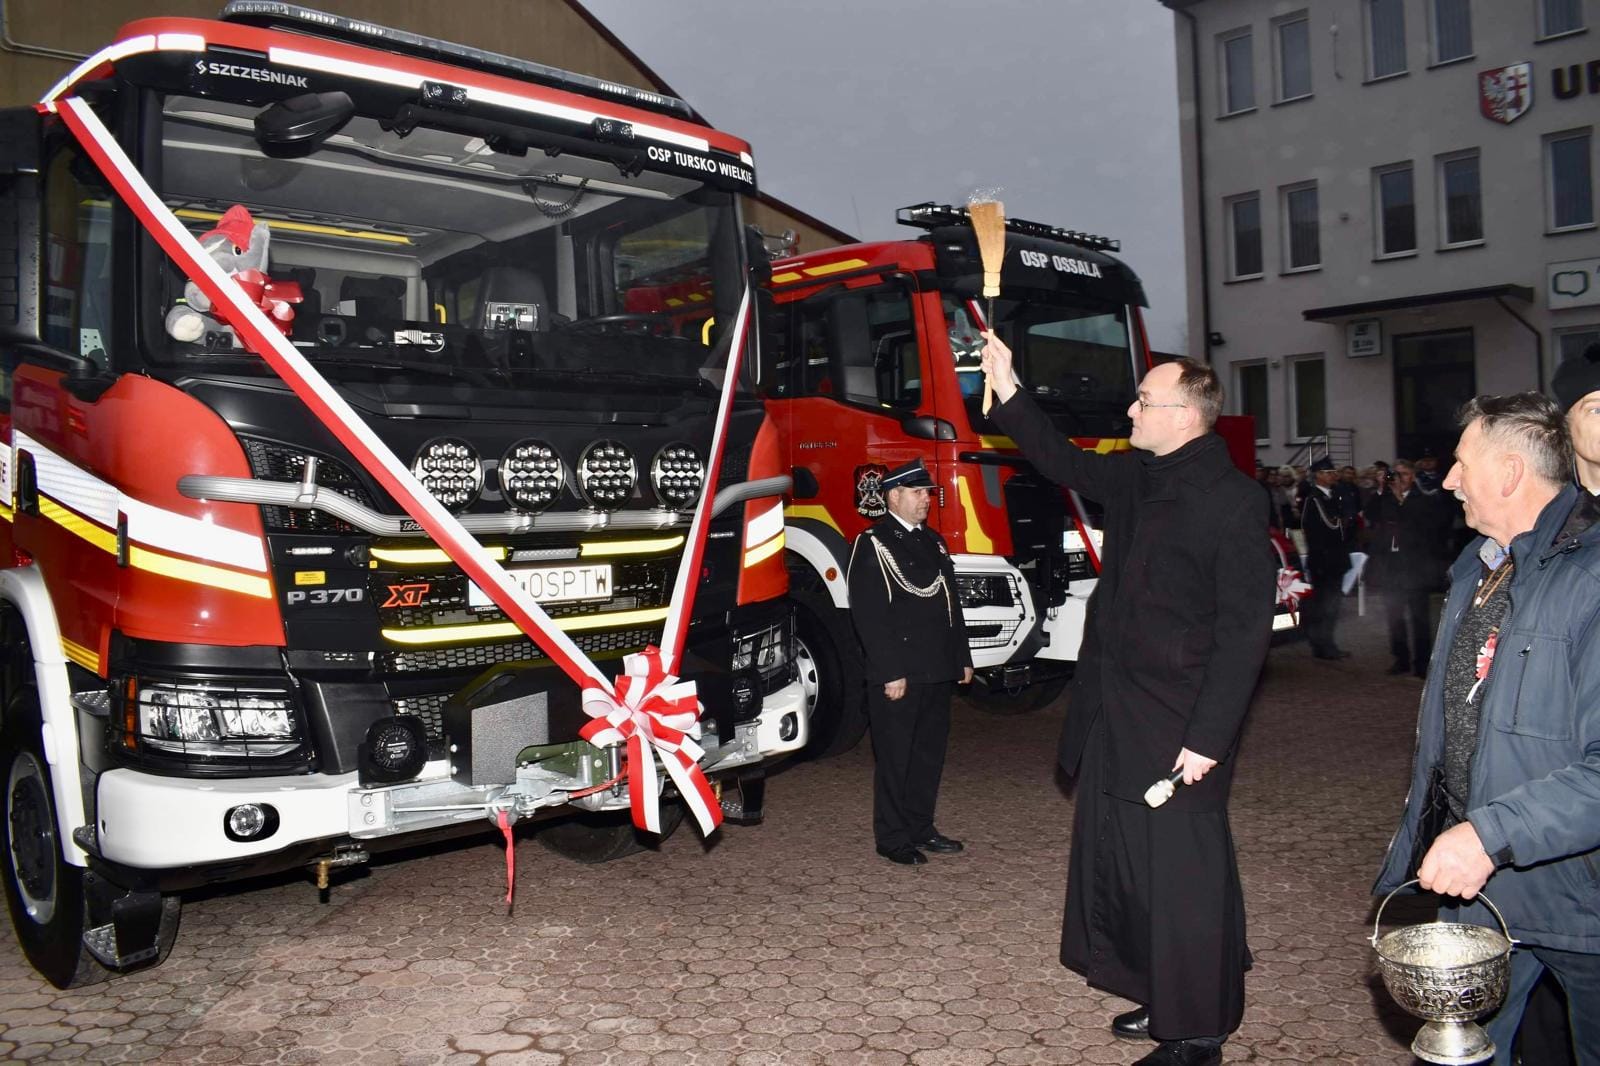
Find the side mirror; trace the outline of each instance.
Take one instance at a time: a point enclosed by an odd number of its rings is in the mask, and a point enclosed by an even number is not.
[[[347,92],[335,91],[303,94],[274,103],[257,114],[254,121],[256,140],[266,154],[278,157],[290,157],[309,154],[346,124],[355,113],[355,105]]]
[[[760,230],[756,226],[746,225],[745,231],[746,252],[753,283],[760,288],[769,284],[772,276],[771,259],[766,249],[765,242]]]

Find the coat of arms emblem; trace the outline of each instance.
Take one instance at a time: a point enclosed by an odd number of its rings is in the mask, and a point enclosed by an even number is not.
[[[1528,61],[1479,72],[1480,110],[1485,117],[1503,124],[1509,124],[1527,112],[1533,104],[1532,66]]]
[[[855,469],[855,486],[856,510],[865,517],[875,519],[887,514],[887,506],[881,482],[883,477],[888,471],[888,467],[878,464],[868,464]]]

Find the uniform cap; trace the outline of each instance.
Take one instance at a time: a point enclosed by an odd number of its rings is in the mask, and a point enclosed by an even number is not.
[[[1310,464],[1309,471],[1316,472],[1327,470],[1332,472],[1335,468],[1329,456],[1325,455]]]
[[[919,458],[895,468],[881,478],[881,488],[886,491],[893,488],[934,488],[934,482]]]

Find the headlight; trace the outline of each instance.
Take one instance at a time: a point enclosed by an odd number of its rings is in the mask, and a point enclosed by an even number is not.
[[[562,491],[566,478],[564,466],[554,447],[546,442],[531,439],[517,442],[505,454],[497,469],[502,492],[510,503],[521,510],[538,513],[548,507]]]
[[[699,497],[704,483],[705,473],[704,465],[694,449],[687,444],[676,443],[666,445],[657,453],[651,467],[651,479],[657,495],[663,504],[675,510],[685,510]]]
[[[246,758],[262,758],[288,754],[300,747],[300,737],[288,694],[279,689],[255,689],[223,685],[182,685],[147,681],[136,686],[137,738],[140,747],[184,754]]]
[[[423,446],[413,461],[411,472],[440,504],[453,511],[464,509],[477,499],[483,487],[483,471],[478,453],[468,442],[454,438],[437,438]]]
[[[1017,601],[1010,576],[1003,574],[965,574],[957,573],[956,578],[957,590],[962,608],[995,607],[1010,607]]]
[[[637,465],[633,454],[627,446],[615,440],[600,440],[586,448],[579,461],[577,473],[580,488],[591,505],[598,510],[613,511],[622,507],[632,495],[637,481]]]

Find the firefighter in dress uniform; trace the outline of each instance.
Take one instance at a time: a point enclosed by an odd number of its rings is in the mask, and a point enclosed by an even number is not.
[[[927,861],[923,852],[958,853],[964,845],[938,832],[933,820],[948,738],[953,684],[972,681],[972,662],[952,565],[943,538],[925,525],[933,481],[918,459],[890,471],[881,481],[888,513],[856,538],[848,573],[851,616],[864,653],[868,691],[868,711],[876,763],[873,826],[878,854],[900,865],[920,865]]]

